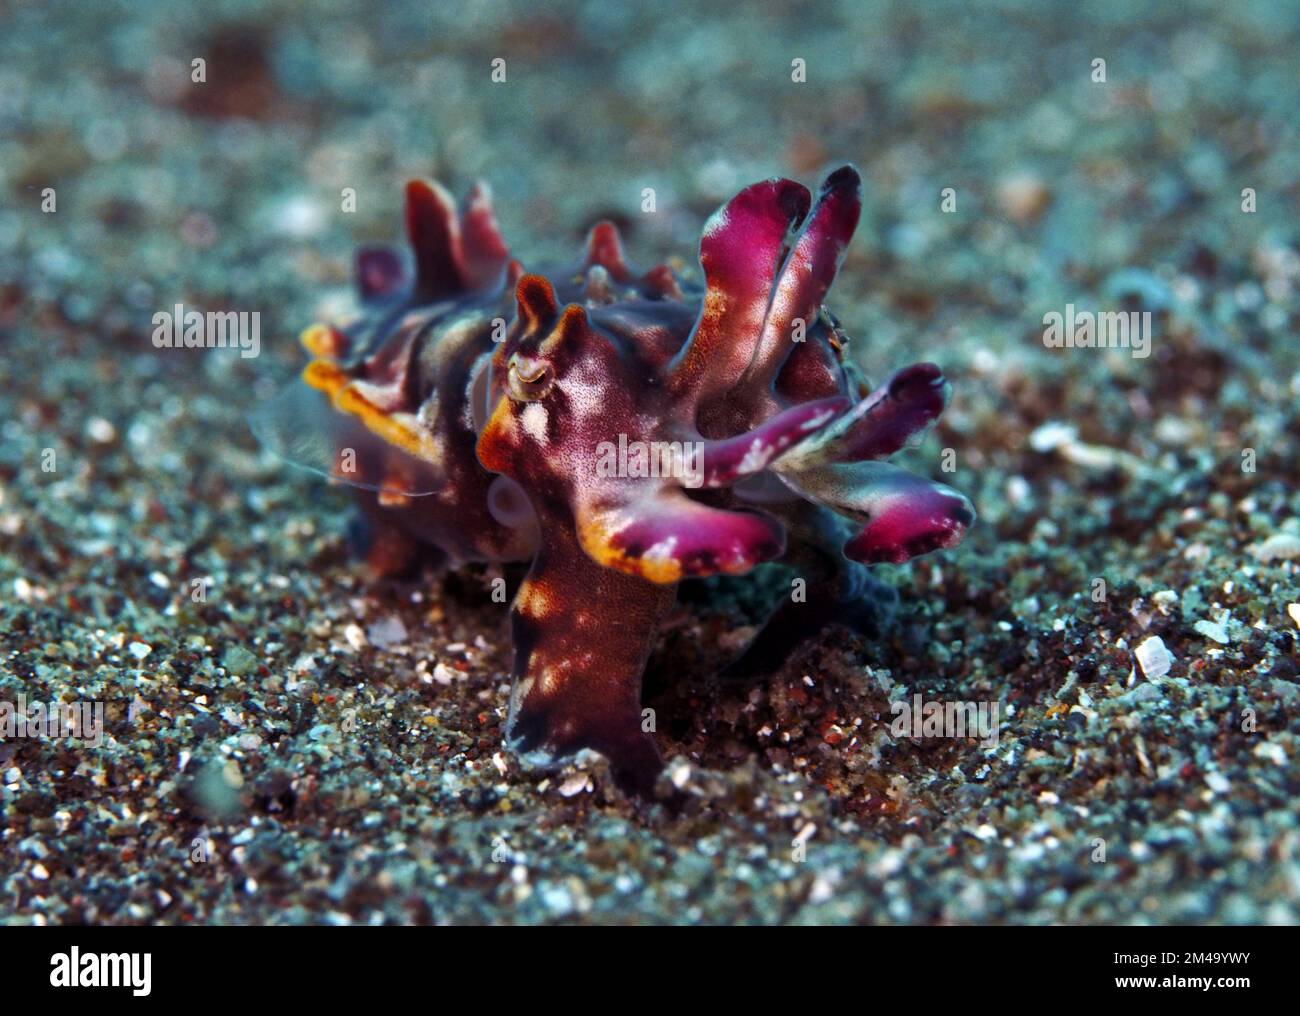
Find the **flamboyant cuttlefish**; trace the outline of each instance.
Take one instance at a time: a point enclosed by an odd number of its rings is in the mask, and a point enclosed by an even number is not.
[[[870,391],[844,356],[846,336],[823,304],[862,209],[860,175],[848,165],[828,176],[816,197],[794,180],[770,179],[745,188],[707,221],[700,243],[703,289],[662,265],[640,274],[627,264],[616,227],[605,221],[593,227],[580,264],[531,274],[511,257],[482,184],[459,207],[438,184],[416,179],[406,188],[406,227],[414,257],[411,271],[392,248],[362,249],[356,261],[361,307],[352,321],[312,326],[301,337],[312,355],[299,396],[260,411],[254,427],[275,452],[357,486],[371,526],[370,562],[382,571],[397,571],[429,547],[453,563],[532,561],[512,604],[513,680],[505,738],[510,748],[528,763],[546,764],[588,748],[604,754],[623,785],[645,791],[663,766],[643,719],[640,681],[657,630],[682,580],[720,574],[740,575],[777,558],[803,571],[807,594],[783,602],[743,658],[771,664],[827,623],[840,619],[870,629],[878,613],[864,563],[897,562],[958,543],[975,517],[965,496],[882,461],[921,434],[944,409],[948,386],[935,364],[913,364]],[[328,428],[306,428],[303,397],[331,402]]]

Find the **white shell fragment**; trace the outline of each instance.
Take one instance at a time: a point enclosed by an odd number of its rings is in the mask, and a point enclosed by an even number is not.
[[[1168,673],[1175,659],[1166,647],[1162,639],[1157,636],[1151,636],[1138,645],[1134,651],[1137,662],[1144,676],[1149,680],[1156,680]]]

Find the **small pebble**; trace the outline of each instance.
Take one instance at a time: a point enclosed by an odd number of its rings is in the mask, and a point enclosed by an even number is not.
[[[1249,549],[1250,553],[1260,561],[1266,563],[1276,560],[1289,560],[1300,556],[1300,538],[1290,533],[1283,532],[1276,533],[1260,544],[1252,545]]]
[[[1219,772],[1210,772],[1205,775],[1205,781],[1208,787],[1216,794],[1227,794],[1231,789],[1231,784],[1229,780]]]
[[[1213,641],[1225,645],[1229,643],[1229,637],[1226,624],[1221,622],[1213,622],[1203,619],[1194,624],[1194,630]]]
[[[87,422],[86,432],[89,438],[97,444],[110,444],[116,439],[117,433],[115,428],[111,422],[101,417],[93,417]]]
[[[385,649],[404,644],[408,639],[408,632],[400,618],[391,616],[383,619],[370,627],[366,633],[370,643],[381,649]]]
[[[352,623],[346,626],[344,630],[344,638],[354,651],[360,651],[368,645],[366,635],[359,625]]]
[[[577,773],[567,778],[558,788],[559,793],[564,797],[572,797],[588,789],[590,785],[589,776],[585,773]]]
[[[433,674],[433,679],[442,685],[448,686],[456,679],[462,676],[460,672],[440,661],[435,666]]]
[[[231,646],[223,655],[222,664],[229,673],[235,676],[246,676],[254,672],[259,666],[258,657],[246,648],[242,646]]]
[[[1030,223],[1039,218],[1051,203],[1051,192],[1041,178],[1035,174],[1027,172],[1020,172],[1005,177],[997,184],[997,201],[1002,211],[1014,221],[1024,224]]]
[[[1144,676],[1149,680],[1159,679],[1169,672],[1174,659],[1159,636],[1150,636],[1136,647],[1134,654]]]

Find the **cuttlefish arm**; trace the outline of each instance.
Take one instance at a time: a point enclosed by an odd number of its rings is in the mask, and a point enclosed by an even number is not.
[[[506,733],[508,746],[530,765],[546,766],[588,748],[606,756],[620,786],[643,793],[651,789],[663,764],[652,735],[654,724],[643,719],[640,682],[660,621],[673,603],[676,588],[597,564],[577,543],[572,520],[543,519],[541,548],[515,598],[511,614],[514,651],[511,694]]]

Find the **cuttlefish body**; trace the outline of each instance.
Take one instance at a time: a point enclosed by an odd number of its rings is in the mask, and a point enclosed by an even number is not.
[[[254,428],[274,450],[357,486],[371,527],[370,562],[381,572],[404,570],[430,548],[447,562],[532,562],[512,604],[513,681],[506,735],[509,747],[527,762],[546,765],[588,748],[606,755],[623,785],[646,791],[663,766],[641,706],[641,677],[658,627],[683,579],[748,573],[763,562],[783,560],[806,577],[806,595],[783,603],[731,671],[771,670],[801,640],[838,621],[874,633],[892,596],[867,575],[866,564],[894,562],[958,544],[975,517],[965,496],[884,461],[924,432],[945,408],[949,385],[933,363],[912,364],[871,391],[844,357],[847,337],[823,303],[860,216],[860,175],[848,165],[829,175],[816,197],[793,180],[771,179],[746,187],[708,220],[700,242],[701,290],[663,264],[641,274],[627,265],[616,227],[604,222],[592,228],[582,263],[560,271],[530,275],[511,257],[482,184],[459,207],[434,183],[414,180],[407,188],[406,226],[413,252],[413,272],[392,249],[365,249],[356,258],[362,311],[350,322],[312,326],[302,338],[314,357],[303,378],[336,409],[330,426],[305,433],[291,402],[261,412]]]

